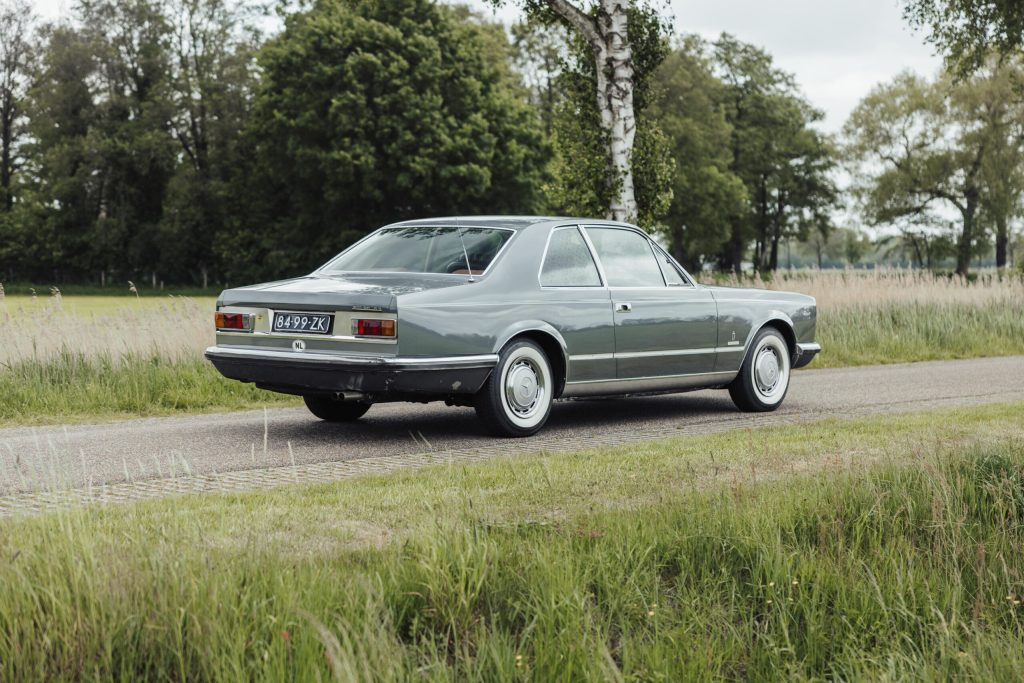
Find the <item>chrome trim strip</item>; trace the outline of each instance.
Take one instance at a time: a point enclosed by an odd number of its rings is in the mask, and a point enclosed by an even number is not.
[[[821,347],[819,343],[813,342],[807,343],[798,343],[796,345],[800,355],[802,355],[805,353],[817,353],[821,351]]]
[[[277,339],[290,340],[295,339],[366,343],[370,344],[396,346],[398,342],[397,337],[379,338],[335,335],[320,335],[298,334],[258,332],[243,333],[219,330],[215,333],[219,336],[242,337],[249,339]]]
[[[577,361],[594,361],[615,359],[615,353],[599,353],[597,354],[586,354],[570,355],[569,358],[570,362]]]
[[[650,380],[665,380],[681,378],[700,377],[710,377],[720,375],[736,375],[737,371],[717,371],[717,372],[651,376],[626,378],[620,378],[571,382],[566,385],[605,384],[619,382],[634,382]]]
[[[614,359],[625,359],[649,357],[660,357],[694,355],[713,353],[723,353],[742,352],[745,348],[738,347],[711,347],[692,349],[636,352],[622,352],[599,354],[582,354],[569,356],[569,361],[586,361]]]
[[[695,349],[667,350],[635,352],[625,352],[621,353],[617,352],[614,354],[617,359],[625,359],[655,357],[663,357],[680,356],[697,355],[714,353],[718,350],[714,348],[699,348]]]
[[[436,357],[400,357],[368,356],[333,354],[310,352],[297,352],[285,350],[275,351],[212,346],[206,349],[205,354],[207,358],[247,360],[288,361],[330,364],[334,365],[377,366],[387,369],[403,367],[489,367],[497,364],[498,354]]]
[[[567,383],[562,395],[566,397],[619,395],[656,392],[669,393],[724,385],[737,375],[737,371],[722,371],[718,372],[649,377],[627,378],[618,378],[611,380],[597,380],[573,382]]]

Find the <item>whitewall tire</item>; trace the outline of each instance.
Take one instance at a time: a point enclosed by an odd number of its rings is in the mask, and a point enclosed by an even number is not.
[[[780,406],[788,390],[792,366],[792,354],[782,333],[773,327],[765,327],[755,336],[738,374],[729,387],[730,394],[735,404],[740,410],[748,412],[766,412],[775,410]]]
[[[503,349],[493,372],[476,396],[474,404],[477,414],[489,431],[497,436],[520,437],[534,435],[544,426],[550,413],[555,385],[550,362],[541,348],[530,340],[518,340],[511,343]]]

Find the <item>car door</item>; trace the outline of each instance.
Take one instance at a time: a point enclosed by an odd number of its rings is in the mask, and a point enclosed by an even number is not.
[[[602,281],[598,268],[583,234],[575,224],[555,228],[549,236],[539,274],[539,283],[549,322],[561,333],[566,342],[569,352],[567,379],[569,385],[590,382],[605,382],[616,378],[614,354],[614,324],[608,289]]]
[[[623,227],[587,226],[585,230],[597,256],[610,292],[614,321],[616,370],[618,379],[639,379],[713,373],[716,359],[717,323],[717,306],[710,291],[694,285],[679,272],[672,261],[640,231]]]

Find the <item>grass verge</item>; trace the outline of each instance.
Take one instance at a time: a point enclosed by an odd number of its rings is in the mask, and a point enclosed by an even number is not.
[[[1024,354],[1024,298],[1006,298],[980,304],[950,302],[858,303],[831,310],[819,308],[817,336],[823,350],[811,367],[833,367],[1013,355]]]
[[[66,352],[45,362],[21,361],[0,370],[0,425],[26,425],[214,411],[241,410],[269,405],[283,406],[298,405],[298,398],[258,390],[252,385],[226,380],[205,360],[170,360],[155,354],[146,356],[130,354],[116,360],[109,357],[87,357]]]
[[[444,680],[678,680],[721,677],[757,680],[843,678],[1019,680],[1024,673],[1024,553],[1024,403],[982,408],[734,433],[553,456],[538,455],[251,494],[196,496],[112,508],[91,508],[0,522],[0,678],[15,680],[75,679]]]

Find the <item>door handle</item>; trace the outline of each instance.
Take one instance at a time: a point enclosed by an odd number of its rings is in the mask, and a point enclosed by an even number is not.
[[[616,312],[632,312],[632,307],[631,303],[621,302],[622,303],[617,303],[615,308]]]

